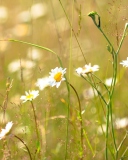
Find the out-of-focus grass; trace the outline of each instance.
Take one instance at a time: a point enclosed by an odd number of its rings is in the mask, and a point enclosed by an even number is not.
[[[104,159],[104,151],[105,147],[104,142],[104,137],[102,133],[98,131],[100,124],[105,124],[105,117],[102,105],[98,97],[90,98],[85,98],[84,94],[86,89],[90,88],[86,81],[75,75],[75,69],[84,65],[85,61],[73,35],[72,42],[71,60],[70,57],[70,47],[71,29],[58,0],[48,0],[44,2],[37,1],[46,7],[43,15],[35,19],[31,13],[31,8],[36,2],[28,0],[27,1],[13,0],[13,2],[5,1],[0,1],[0,6],[6,7],[8,14],[4,21],[0,18],[0,39],[17,39],[33,43],[44,46],[53,50],[59,55],[65,68],[67,68],[67,78],[70,74],[70,82],[76,89],[79,95],[84,112],[83,117],[83,125],[86,130],[89,139],[93,148],[97,152],[93,159]],[[24,91],[32,89],[38,89],[35,85],[37,79],[48,75],[51,69],[60,65],[55,55],[43,50],[39,49],[40,59],[36,60],[31,55],[28,59],[28,48],[32,54],[32,47],[24,44],[4,41],[5,42],[0,41],[0,95],[0,101],[1,107],[4,99],[6,88],[6,81],[9,76],[13,81],[13,86],[9,94],[8,104],[6,112],[8,119],[7,121],[13,121],[14,125],[13,132],[19,135],[27,144],[34,155],[35,149],[35,145],[34,140],[36,137],[33,114],[31,106],[29,103],[21,104],[20,96],[24,94]],[[116,48],[121,37],[128,13],[126,0],[113,2],[114,1],[106,1],[102,2],[98,1],[91,1],[85,2],[81,0],[77,1],[66,1],[62,2],[71,21],[72,14],[72,5],[74,4],[73,18],[72,23],[74,30],[77,34],[80,27],[79,24],[80,4],[81,6],[81,19],[80,23],[81,27],[78,39],[84,54],[88,63],[97,64],[100,66],[100,71],[96,73],[103,81],[112,76],[112,61],[110,53],[106,50],[107,43],[101,34],[93,24],[91,19],[87,16],[88,12],[95,10],[101,15],[101,25]],[[64,158],[65,147],[66,127],[67,105],[67,95],[66,84],[63,82],[59,89],[49,87],[40,92],[40,95],[34,102],[39,123],[39,127],[42,143],[42,157],[46,157],[46,159],[59,160]],[[117,118],[127,117],[128,106],[127,105],[127,77],[128,79],[127,71],[118,64],[118,82],[116,85],[113,102],[113,109],[114,123]],[[78,103],[75,94],[71,90],[71,96],[69,128],[68,159],[78,160],[78,156],[79,126],[77,118]],[[15,139],[9,139],[8,148],[4,148],[4,152],[7,151],[10,159],[28,159],[27,153]],[[20,68],[14,73],[9,72],[8,67],[10,63],[17,59],[22,62]],[[128,37],[126,37],[119,55],[119,62],[127,57],[127,45]],[[116,139],[118,145],[124,136],[127,129],[127,127],[124,128],[116,129]],[[21,69],[23,59],[30,60],[36,64],[31,70],[26,64],[26,68]],[[86,159],[92,159],[92,154],[85,140],[84,141]],[[30,17],[26,20],[27,15],[21,19],[21,13],[27,10]],[[0,140],[0,148],[1,150],[0,159],[3,159],[3,142]],[[0,120],[2,117],[2,109],[1,109]],[[39,11],[35,11],[35,16]],[[71,61],[71,64],[69,69],[69,64]],[[8,157],[7,153],[4,154]],[[102,91],[102,85],[100,85]],[[24,129],[18,129],[22,127]]]

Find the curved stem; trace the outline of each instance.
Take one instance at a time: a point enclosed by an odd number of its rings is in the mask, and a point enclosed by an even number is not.
[[[39,135],[38,128],[37,119],[34,106],[32,100],[31,103],[34,115],[35,124],[36,128],[35,126],[36,130],[36,132],[38,140],[39,143]]]
[[[32,157],[29,149],[25,142],[20,138],[18,136],[14,135],[14,137],[18,139],[18,140],[22,142],[22,143],[26,148],[28,152],[30,159],[31,160],[32,160]]]
[[[96,90],[98,94],[101,98],[107,107],[107,105],[108,105],[106,101],[100,92],[95,86],[96,85],[91,84],[93,83],[87,79],[82,75],[80,76],[84,79]]]
[[[79,117],[80,121],[80,128],[81,142],[82,156],[81,155],[80,160],[83,160],[83,150],[84,152],[83,145],[83,125],[82,116],[81,111],[82,113],[80,100],[78,94],[76,90],[72,85],[72,84],[69,83],[69,84],[74,91],[77,97],[79,105],[79,113],[80,119]]]

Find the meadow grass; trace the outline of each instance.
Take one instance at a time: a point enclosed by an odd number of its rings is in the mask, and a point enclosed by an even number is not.
[[[122,160],[128,158],[127,131],[128,124],[127,111],[127,74],[128,60],[126,51],[128,26],[127,19],[123,16],[128,13],[124,6],[128,2],[116,1],[100,3],[96,2],[92,4],[91,0],[87,3],[73,0],[69,2],[60,0],[54,2],[51,0],[45,2],[40,1],[39,3],[28,1],[28,3],[21,1],[13,5],[14,11],[6,2],[7,7],[0,8],[1,15],[1,30],[4,32],[0,39],[1,65],[0,88],[1,86],[1,107],[0,118],[1,122],[0,141],[0,159],[18,160],[22,159],[39,160],[93,160],[111,160]],[[13,23],[8,20],[13,18],[8,16],[7,8],[10,9],[11,14],[15,16]],[[107,26],[111,19],[112,28],[111,26],[107,32]],[[14,23],[16,25],[12,30],[10,26]],[[122,17],[126,19],[121,25]],[[19,10],[15,10],[16,6],[20,6]],[[105,4],[108,8],[105,13]],[[114,35],[111,35],[115,27]],[[6,29],[5,25],[8,25],[8,29]],[[7,35],[11,33],[11,38]],[[86,10],[82,9],[86,6]],[[24,12],[18,11],[22,9]],[[104,15],[108,12],[108,16]],[[26,7],[29,7],[25,12]]]

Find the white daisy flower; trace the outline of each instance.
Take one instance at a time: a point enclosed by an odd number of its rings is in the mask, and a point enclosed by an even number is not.
[[[4,138],[5,138],[5,137],[10,131],[12,127],[13,123],[12,122],[8,122],[6,125],[5,129],[2,129],[0,133],[0,140]]]
[[[45,78],[40,78],[36,80],[38,81],[34,84],[38,87],[39,87],[40,90],[42,90],[48,86],[49,86],[48,80],[50,79],[47,77],[43,77]]]
[[[122,66],[124,67],[128,67],[128,58],[127,56],[127,60],[123,60],[120,64],[124,65]]]
[[[99,66],[97,65],[91,66],[91,63],[88,64],[90,65],[86,65],[82,68],[80,67],[76,69],[76,71],[78,75],[91,73],[94,72],[95,72],[99,70]]]
[[[38,91],[34,90],[30,91],[29,89],[29,91],[24,93],[27,95],[20,96],[22,97],[19,99],[23,100],[23,103],[25,103],[25,102],[34,100],[39,94],[39,91],[37,90]]]
[[[64,69],[60,67],[61,68],[56,67],[55,69],[52,69],[50,73],[48,74],[50,74],[48,82],[51,87],[56,86],[58,88],[60,86],[61,82],[65,80],[64,75],[66,72],[66,68]]]

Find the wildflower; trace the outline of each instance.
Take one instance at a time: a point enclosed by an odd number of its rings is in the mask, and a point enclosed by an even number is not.
[[[41,53],[39,49],[33,48],[29,48],[28,50],[27,57],[34,60],[40,60],[41,58]]]
[[[0,140],[4,138],[5,138],[5,137],[10,131],[12,127],[13,123],[12,122],[8,122],[6,125],[5,129],[2,129],[0,133]]]
[[[17,59],[13,61],[8,65],[8,69],[10,73],[12,73],[20,70],[21,66],[23,69],[28,69],[26,70],[31,69],[34,67],[35,67],[36,63],[35,65],[35,62],[28,60],[23,59],[21,60]]]
[[[25,102],[34,100],[39,94],[39,91],[37,90],[38,91],[34,90],[30,91],[29,89],[29,92],[25,92],[26,95],[21,96],[21,98],[19,99],[23,100],[23,104]]]
[[[66,73],[66,69],[67,68],[63,69],[60,67],[61,68],[56,67],[55,69],[52,69],[50,73],[48,74],[50,74],[48,82],[50,86],[53,86],[51,87],[56,86],[58,88],[60,86],[61,82],[65,80],[64,75]]]
[[[125,128],[128,126],[128,118],[126,117],[122,118],[117,118],[115,121],[115,125],[116,129],[120,129]]]
[[[105,82],[106,86],[110,87],[112,83],[113,79],[114,78],[109,78],[105,80]],[[116,82],[117,84],[117,80],[116,78]]]
[[[5,23],[8,18],[8,11],[6,7],[2,6],[0,6],[0,23]]]
[[[99,66],[97,65],[91,66],[91,63],[88,64],[90,65],[86,65],[82,68],[80,67],[76,69],[77,74],[81,75],[82,74],[86,74],[98,71],[99,70]]]
[[[95,89],[91,87],[89,88],[84,90],[83,93],[83,97],[86,99],[91,99],[95,97],[96,96],[98,96],[98,94],[96,90],[97,89]],[[100,90],[99,86],[98,89],[99,90]]]
[[[40,90],[42,90],[46,87],[49,86],[48,79],[50,78],[47,77],[43,77],[45,78],[40,78],[36,80],[38,81],[34,84],[38,87],[39,87]]]
[[[128,58],[127,56],[127,60],[123,60],[120,64],[124,65],[122,66],[124,67],[128,67]]]
[[[45,16],[43,15],[46,15],[47,11],[47,6],[43,3],[36,3],[38,4],[34,4],[31,8],[31,16],[34,20],[35,19]]]

